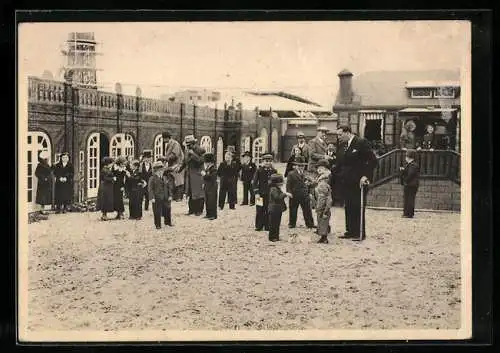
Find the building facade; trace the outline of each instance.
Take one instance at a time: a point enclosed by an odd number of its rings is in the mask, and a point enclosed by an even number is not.
[[[258,110],[245,110],[227,106],[220,109],[147,98],[141,96],[141,90],[138,88],[135,96],[122,95],[119,83],[114,94],[91,88],[82,88],[69,83],[28,77],[28,104],[27,108],[28,124],[27,154],[28,168],[28,209],[36,210],[35,200],[37,180],[34,174],[40,151],[45,150],[51,154],[50,162],[55,163],[62,152],[68,151],[75,169],[74,192],[74,199],[81,201],[96,197],[99,184],[100,163],[103,157],[131,156],[138,159],[144,150],[151,150],[155,160],[163,154],[162,132],[170,131],[175,139],[182,141],[185,135],[194,134],[205,149],[215,153],[219,162],[223,160],[223,152],[230,146],[235,146],[236,152],[252,151],[255,159],[259,164],[261,154],[271,150],[279,151],[279,120],[271,117],[260,116]],[[272,146],[268,144],[270,134]]]
[[[437,149],[460,151],[460,85],[459,80],[460,74],[458,70],[401,71],[370,72],[364,73],[356,77],[349,70],[343,70],[338,74],[339,80],[339,88],[333,110],[338,116],[338,124],[350,125],[354,133],[369,140],[380,150],[387,151],[401,146],[401,135],[406,133],[406,127],[410,127],[415,136],[417,147],[422,140],[428,126],[432,124],[436,137],[436,145]]]

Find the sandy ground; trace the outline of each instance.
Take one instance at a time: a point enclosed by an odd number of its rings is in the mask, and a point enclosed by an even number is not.
[[[361,243],[339,239],[344,229],[344,212],[340,207],[333,210],[332,224],[335,231],[327,245],[316,244],[316,234],[305,228],[299,215],[296,243],[291,240],[287,213],[283,216],[280,243],[267,242],[267,233],[253,231],[255,208],[241,205],[234,211],[225,208],[214,222],[195,216],[184,216],[188,206],[182,201],[173,205],[174,228],[154,229],[151,211],[146,212],[142,221],[120,220],[100,222],[98,213],[74,213],[50,216],[50,220],[29,224],[29,330],[88,330],[194,329],[409,329],[420,328],[459,329],[460,322],[460,215],[445,213],[417,213],[415,219],[401,219],[399,211],[367,210],[367,239]]]

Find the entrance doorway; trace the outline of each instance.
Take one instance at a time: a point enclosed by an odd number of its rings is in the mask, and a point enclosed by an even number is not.
[[[370,141],[382,141],[382,121],[381,119],[378,119],[374,120],[366,120],[365,125],[364,135],[365,139],[369,140]]]
[[[103,158],[109,155],[109,139],[105,134],[101,133],[94,133],[89,136],[87,143],[87,197],[89,198],[96,197],[97,195],[100,179],[100,164]]]

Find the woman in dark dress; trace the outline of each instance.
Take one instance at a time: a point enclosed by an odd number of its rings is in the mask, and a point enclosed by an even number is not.
[[[69,155],[66,151],[61,155],[59,163],[55,164],[53,170],[55,178],[55,197],[56,213],[65,213],[72,201],[73,191],[73,184],[74,170],[73,166],[69,161]]]
[[[117,213],[116,219],[123,219],[124,208],[124,204],[123,195],[125,188],[125,178],[131,174],[126,170],[126,158],[120,156],[116,160],[113,166],[112,170],[114,175],[116,179],[113,185],[113,199],[114,209]]]
[[[126,179],[126,188],[129,199],[129,219],[141,220],[142,216],[142,200],[145,186],[147,185],[146,181],[142,178],[142,174],[139,169],[140,162],[137,160],[135,160],[130,163],[131,167],[131,171],[129,175]]]
[[[104,157],[102,163],[103,167],[100,173],[100,181],[97,198],[96,209],[101,211],[102,215],[101,220],[105,221],[108,220],[107,215],[108,212],[114,212],[114,184],[116,177],[114,176],[112,168],[113,164],[113,159],[110,157]]]
[[[38,161],[39,161],[35,171],[35,175],[38,180],[37,186],[36,197],[35,201],[42,207],[41,214],[48,214],[44,209],[46,205],[52,205],[52,169],[48,163],[49,153],[46,151],[42,151],[39,155]]]

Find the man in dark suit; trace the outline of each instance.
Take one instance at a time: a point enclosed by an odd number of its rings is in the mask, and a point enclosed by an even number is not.
[[[304,173],[304,169],[307,164],[304,157],[298,156],[294,162],[294,169],[288,174],[286,182],[286,191],[290,193],[292,196],[289,201],[289,228],[296,228],[297,214],[299,204],[302,209],[303,217],[307,228],[314,228],[314,222],[310,203],[309,190]]]
[[[363,190],[364,205],[366,206],[367,186],[372,178],[374,170],[377,164],[377,159],[368,141],[353,134],[349,126],[341,126],[337,129],[337,133],[342,144],[344,151],[337,155],[336,166],[336,181],[341,189],[345,204],[346,231],[341,238],[350,238],[353,240],[364,240],[366,236],[365,229],[365,206],[361,211],[361,185],[364,185]],[[361,217],[363,217],[363,227],[362,234],[360,234],[360,225]]]
[[[143,154],[143,159],[140,165],[139,170],[140,175],[142,179],[148,182],[153,173],[151,159],[151,151],[144,151]],[[147,211],[149,207],[149,192],[147,187],[146,187],[143,194],[144,198],[144,209]]]
[[[403,218],[413,218],[414,214],[415,204],[415,199],[416,195],[419,185],[419,178],[420,174],[419,167],[415,160],[416,154],[415,150],[407,150],[405,158],[406,162],[404,166],[400,167],[400,181],[403,186],[404,193],[403,200]]]

